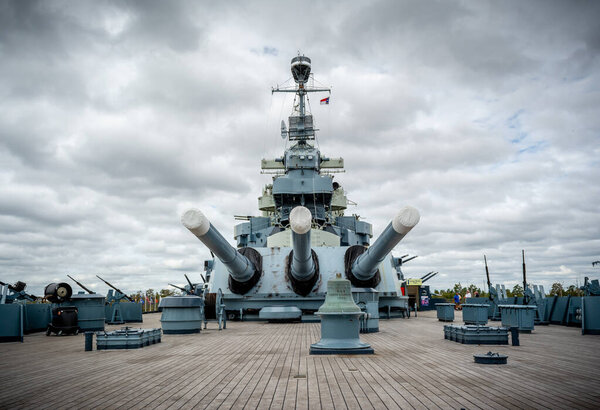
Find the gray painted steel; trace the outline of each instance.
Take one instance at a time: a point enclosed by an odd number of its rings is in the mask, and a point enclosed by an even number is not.
[[[354,263],[352,267],[352,272],[359,280],[369,280],[377,271],[379,266],[390,253],[392,249],[396,246],[405,235],[396,232],[390,222],[388,225],[374,244],[369,247],[366,252],[359,256]]]
[[[502,325],[508,327],[518,327],[520,332],[528,333],[534,330],[534,327],[536,306],[522,305],[498,305],[501,311]]]
[[[452,303],[436,303],[437,317],[440,322],[441,321],[451,322],[454,321],[455,313],[455,305]]]
[[[226,241],[216,228],[211,224],[209,229],[205,235],[197,236],[219,259],[226,267],[229,274],[236,280],[240,282],[248,282],[254,274],[255,268],[251,262],[246,257],[242,255]]]
[[[67,301],[60,305],[64,307],[72,306],[78,308],[78,325],[81,331],[97,331],[104,330],[105,320],[105,298],[103,295],[95,294],[75,294]]]
[[[583,297],[582,296],[581,313],[580,313],[582,325],[582,334],[592,334],[596,335],[600,334],[600,296],[587,296]]]
[[[9,304],[0,304],[0,342],[14,342],[16,341],[23,342],[24,330],[24,309],[23,305],[16,303]]]
[[[465,324],[478,325],[486,325],[488,321],[488,309],[489,305],[483,304],[462,304],[462,310],[463,320]]]
[[[203,320],[202,309],[204,302],[202,297],[187,295],[185,296],[178,296],[166,297],[160,300],[159,308],[162,308],[161,323],[162,329],[164,334],[180,334],[199,333],[202,327]]]
[[[292,232],[293,254],[293,258],[291,266],[291,274],[297,279],[301,281],[309,279],[315,272],[315,265],[312,258],[312,255],[310,239],[310,230],[304,234],[299,234],[293,231]]]
[[[493,344],[508,345],[508,328],[502,327],[495,327],[471,325],[462,326],[452,325],[444,325],[444,338],[453,341],[464,344]]]
[[[292,306],[275,306],[271,307],[265,307],[260,310],[259,315],[260,320],[266,320],[275,322],[290,321],[297,321],[301,320],[302,315],[302,311],[296,307]]]
[[[29,333],[41,331],[45,331],[51,321],[51,305],[46,303],[37,303],[33,304],[29,303],[24,305],[24,333]]]

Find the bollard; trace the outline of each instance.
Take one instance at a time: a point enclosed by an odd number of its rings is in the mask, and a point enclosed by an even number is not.
[[[85,332],[85,351],[92,351],[93,349],[93,337],[94,333],[92,332]]]
[[[512,346],[520,346],[519,339],[519,328],[517,327],[512,327],[510,328],[511,334],[511,342]]]

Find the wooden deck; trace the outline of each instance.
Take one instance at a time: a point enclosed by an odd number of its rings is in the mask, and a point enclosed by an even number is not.
[[[443,339],[443,323],[436,321],[435,312],[425,312],[416,318],[381,321],[379,333],[360,336],[375,348],[375,356],[309,356],[309,345],[319,340],[320,324],[271,324],[252,322],[228,322],[228,330],[218,331],[214,322],[207,331],[194,335],[163,335],[163,343],[136,350],[84,352],[84,336],[46,337],[44,333],[26,336],[25,343],[0,343],[0,408],[246,408],[376,408],[467,408],[600,408],[600,336],[580,336],[580,329],[557,326],[538,326],[532,334],[520,334],[521,347],[463,345]],[[490,351],[505,353],[509,356],[507,365],[494,366],[474,364],[472,354]],[[159,314],[144,315],[144,327],[159,327]]]

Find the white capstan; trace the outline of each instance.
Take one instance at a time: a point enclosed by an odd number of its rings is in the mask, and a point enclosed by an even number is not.
[[[417,209],[411,206],[404,206],[399,212],[392,220],[392,227],[397,233],[405,235],[418,223],[420,219],[420,215]]]
[[[202,236],[206,234],[210,228],[210,222],[200,210],[192,208],[188,210],[182,215],[181,220],[182,224],[193,233],[197,236]]]
[[[289,219],[291,228],[295,233],[300,234],[304,234],[310,231],[311,227],[312,217],[310,210],[303,206],[297,206],[291,211]]]

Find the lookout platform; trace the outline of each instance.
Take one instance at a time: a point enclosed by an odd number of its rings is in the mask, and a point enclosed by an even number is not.
[[[371,344],[376,354],[363,356],[309,356],[309,346],[320,339],[320,325],[316,323],[294,324],[270,324],[259,322],[229,322],[227,330],[217,331],[215,323],[209,323],[209,329],[194,335],[163,335],[162,343],[134,350],[95,351],[84,352],[84,335],[57,337],[39,333],[26,336],[25,343],[0,343],[0,408],[97,408],[101,409],[182,408],[287,408],[313,409],[352,408],[444,408],[465,409],[537,408],[599,408],[600,402],[600,336],[581,335],[579,329],[560,326],[537,326],[532,334],[520,334],[520,347],[465,345],[443,339],[443,323],[438,321],[434,312],[420,312],[418,318],[381,320],[379,333],[361,335],[361,339]],[[483,365],[474,363],[473,354],[491,351],[508,354],[508,365]],[[160,314],[144,315],[144,322],[133,327],[160,327]],[[459,311],[454,323],[462,323]]]

